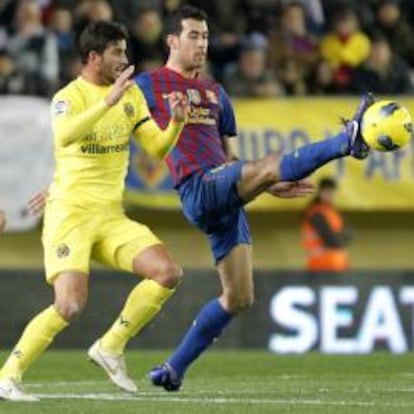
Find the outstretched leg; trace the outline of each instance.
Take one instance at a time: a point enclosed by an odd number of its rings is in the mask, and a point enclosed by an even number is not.
[[[316,170],[332,160],[350,155],[355,158],[362,159],[368,155],[369,148],[364,142],[360,133],[360,123],[363,115],[366,110],[374,101],[372,95],[368,95],[364,95],[352,120],[347,122],[343,131],[334,137],[307,145],[301,147],[292,153],[282,155],[279,153],[272,153],[257,161],[244,163],[242,171],[241,178],[237,186],[238,194],[243,201],[248,202],[252,200],[267,189],[276,182],[285,181],[298,181],[308,176]]]

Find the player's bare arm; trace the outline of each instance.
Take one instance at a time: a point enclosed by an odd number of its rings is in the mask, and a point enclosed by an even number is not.
[[[238,138],[233,136],[234,137],[224,137],[223,144],[224,142],[224,149],[226,156],[226,158],[228,162],[237,161],[239,160]]]

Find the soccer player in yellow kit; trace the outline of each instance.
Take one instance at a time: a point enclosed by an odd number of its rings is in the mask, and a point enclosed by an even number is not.
[[[58,92],[53,98],[52,111],[55,148],[56,170],[47,201],[42,237],[47,281],[53,286],[55,295],[54,303],[36,316],[26,327],[20,339],[0,371],[0,398],[15,401],[37,401],[36,397],[26,393],[20,385],[23,373],[43,353],[53,340],[83,309],[87,301],[89,264],[91,258],[111,267],[131,272],[144,278],[131,292],[118,318],[106,333],[92,345],[88,352],[89,358],[105,370],[116,385],[129,392],[136,392],[136,386],[127,373],[123,356],[125,346],[159,311],[164,302],[171,296],[180,279],[181,270],[163,244],[145,225],[129,220],[123,213],[122,200],[129,153],[129,138],[131,134],[149,154],[162,160],[175,144],[185,123],[188,104],[186,97],[175,95],[170,96],[171,121],[165,130],[160,130],[150,114],[141,91],[130,78],[134,70],[132,66],[127,67],[126,47],[127,31],[119,24],[99,21],[86,27],[80,36],[79,48],[83,64],[82,74]]]

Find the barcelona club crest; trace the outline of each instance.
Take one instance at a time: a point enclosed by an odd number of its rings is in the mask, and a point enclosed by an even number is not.
[[[195,89],[188,89],[187,92],[187,96],[190,104],[199,105],[201,104],[201,97],[199,91]]]
[[[128,102],[124,104],[124,111],[125,115],[129,117],[133,117],[134,115],[134,109],[133,105],[129,102]]]

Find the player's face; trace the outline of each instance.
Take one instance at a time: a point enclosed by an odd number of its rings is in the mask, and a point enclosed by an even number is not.
[[[128,59],[126,55],[126,49],[127,45],[125,40],[121,40],[109,43],[102,55],[102,58],[100,64],[100,76],[103,84],[112,84],[126,67],[128,63]]]
[[[172,43],[171,52],[176,53],[179,61],[185,70],[197,70],[203,68],[206,62],[208,45],[208,38],[209,34],[206,21],[199,21],[192,19],[184,19],[182,22],[182,31],[176,40],[178,41]]]

